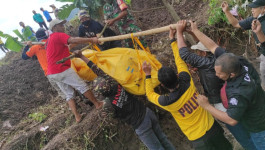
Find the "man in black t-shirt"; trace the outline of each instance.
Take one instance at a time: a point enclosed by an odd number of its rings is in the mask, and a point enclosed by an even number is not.
[[[104,27],[99,23],[90,18],[90,17],[87,11],[83,10],[81,10],[78,15],[79,19],[81,23],[81,24],[79,27],[79,37],[95,37],[102,31]],[[100,44],[98,45],[101,50],[106,50],[117,47],[122,47],[121,42],[119,41],[111,41],[109,42],[105,42],[102,44]],[[110,29],[108,28],[107,27],[103,34],[104,37],[116,36],[116,33]]]
[[[231,53],[225,53],[225,50],[217,45],[214,41],[201,32],[197,27],[196,23],[190,21],[191,25],[191,30],[202,43],[207,48],[215,55],[216,59],[215,65],[215,69],[217,77],[218,77],[226,82],[224,86],[224,92],[221,97],[224,105],[228,105],[227,112],[223,112],[215,108],[208,103],[208,98],[202,95],[198,95],[198,102],[201,106],[212,114],[216,118],[221,121],[233,126],[237,124],[240,121],[249,132],[252,139],[257,149],[265,149],[265,98],[265,93],[262,88],[260,84],[260,79],[258,74],[254,67],[245,59],[241,57],[236,56]]]
[[[135,96],[129,93],[116,81],[112,78],[106,74],[91,61],[87,57],[83,56],[81,51],[74,51],[75,56],[81,58],[95,74],[99,76],[94,83],[94,90],[99,92],[105,99],[105,103],[103,107],[103,112],[109,114],[113,114],[113,116],[121,120],[131,126],[132,126],[138,136],[143,143],[151,150],[175,150],[174,146],[171,143],[167,138],[160,127],[158,120],[152,110],[147,107]]]

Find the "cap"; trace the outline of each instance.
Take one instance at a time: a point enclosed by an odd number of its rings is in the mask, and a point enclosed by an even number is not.
[[[53,27],[58,24],[62,23],[65,24],[66,22],[66,20],[53,19],[50,23],[49,26],[49,28],[52,32]]]
[[[45,39],[49,38],[47,37],[46,30],[42,28],[41,29],[40,27],[36,33],[37,40],[40,41],[44,39]]]
[[[55,5],[53,4],[51,4],[50,7],[55,7]]]
[[[200,42],[195,45],[191,46],[191,49],[193,49],[196,50],[194,49],[199,50],[207,52],[210,52],[210,50],[209,50]]]
[[[82,17],[90,17],[89,13],[85,10],[80,10],[78,14],[78,15],[80,21]]]
[[[253,0],[253,2],[248,5],[249,7],[253,8],[262,7],[260,6],[265,6],[265,0]]]

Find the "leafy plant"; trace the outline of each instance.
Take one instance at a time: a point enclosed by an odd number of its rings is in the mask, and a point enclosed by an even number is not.
[[[44,114],[40,112],[35,113],[29,114],[29,118],[30,118],[36,121],[41,122],[48,117]]]
[[[8,34],[4,34],[1,30],[0,32],[0,36],[4,38],[6,38],[5,47],[9,49],[10,50],[17,52],[22,51],[20,50],[24,47],[23,46],[18,40],[18,38],[12,37],[12,36]]]
[[[89,11],[91,17],[94,18],[98,18],[98,19],[103,17],[103,14],[102,7],[104,3],[103,4],[103,0],[57,0],[55,1],[66,2],[72,2],[72,4],[70,5],[65,5],[60,8],[58,15],[60,19],[64,19],[68,17],[71,12],[74,8],[85,9]]]
[[[220,0],[204,0],[209,2],[209,7],[210,7],[209,11],[209,15],[208,24],[211,25],[217,24],[223,22],[229,23],[227,18],[225,14],[226,13],[223,13],[221,6],[222,1]],[[237,5],[237,12],[239,16],[245,18],[249,13],[249,11],[247,11],[244,5],[243,5],[247,0],[232,0],[228,1],[231,10],[232,7]],[[250,3],[251,1],[252,0],[248,0]]]
[[[227,22],[228,24],[228,21],[220,6],[221,6],[221,2],[218,0],[209,0],[209,4],[210,8],[209,11],[209,15],[210,15],[208,19],[208,23],[209,25],[213,25],[220,22]]]
[[[12,31],[22,40],[20,41],[26,41],[22,34],[18,31],[18,29]]]
[[[45,145],[46,143],[47,145],[47,141],[48,141],[46,133],[42,134],[44,135],[41,135],[40,139],[40,143],[39,148],[42,149]]]

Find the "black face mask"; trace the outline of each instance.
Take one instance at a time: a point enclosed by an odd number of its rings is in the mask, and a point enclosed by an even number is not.
[[[90,20],[87,20],[82,23],[84,26],[89,26]]]

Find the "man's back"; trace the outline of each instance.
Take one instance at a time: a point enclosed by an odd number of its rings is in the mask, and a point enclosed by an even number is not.
[[[52,33],[47,41],[47,52],[48,70],[48,75],[51,74],[52,74],[60,73],[70,68],[71,64],[71,61],[69,60],[65,61],[64,63],[58,64],[56,62],[64,58],[69,56],[70,54],[68,47],[68,40],[70,37],[70,36],[64,33],[58,32],[54,32],[56,33]]]
[[[198,68],[199,75],[200,79],[200,83],[202,84],[205,94],[209,99],[211,104],[221,103],[220,93],[220,89],[221,89],[224,82],[216,76],[216,73],[214,69],[214,66],[216,58],[211,54],[208,55],[210,56],[200,56],[194,53],[188,51],[187,47],[186,47],[179,49],[179,52],[181,57],[185,62],[189,64],[193,67]]]
[[[37,56],[39,62],[46,76],[47,74],[47,61],[46,52],[45,45],[33,45],[30,49],[30,50],[25,53],[30,57],[33,57],[34,55]],[[42,40],[41,42],[46,42],[46,40]]]
[[[146,93],[149,100],[153,103],[166,110],[170,112],[182,130],[189,140],[195,140],[203,136],[212,126],[214,122],[213,116],[197,104],[197,98],[198,92],[197,94],[196,88],[191,77],[186,64],[180,57],[176,41],[171,44],[173,52],[175,59],[175,63],[176,63],[179,76],[179,82],[180,80],[179,86],[172,92],[167,96],[165,95],[161,96],[155,93],[150,85],[151,85],[151,80],[147,79],[146,82]],[[172,101],[168,104],[163,104],[164,101]]]

